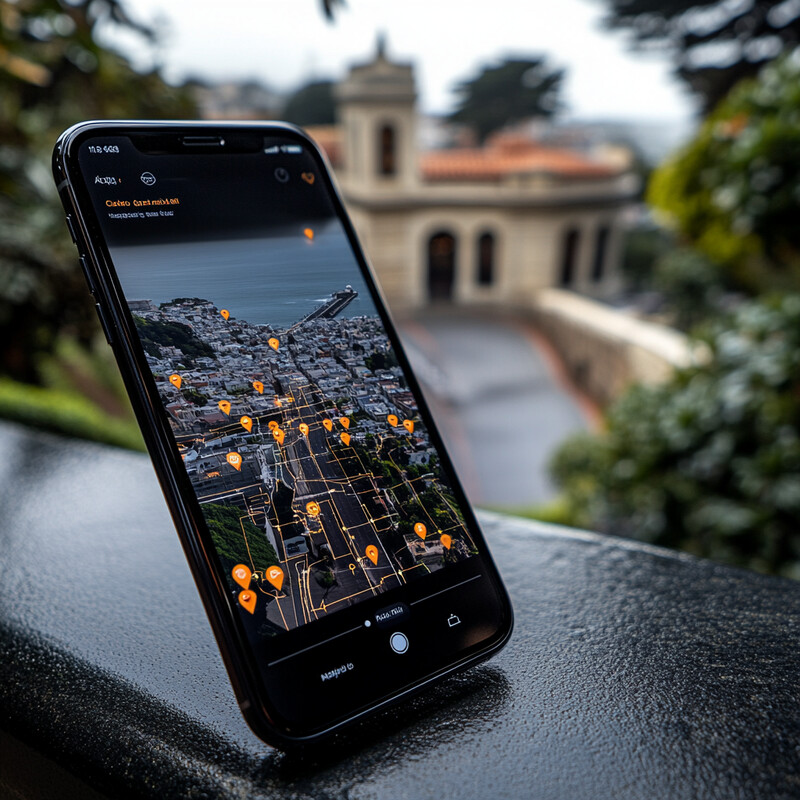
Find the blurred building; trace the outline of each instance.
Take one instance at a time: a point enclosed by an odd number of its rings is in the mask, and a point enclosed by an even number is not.
[[[618,265],[623,212],[636,195],[637,180],[629,171],[629,160],[618,149],[592,154],[542,143],[519,133],[499,133],[482,146],[418,151],[416,92],[412,65],[390,61],[380,45],[373,61],[354,67],[337,89],[338,126],[309,129],[331,160],[351,214],[391,305],[398,310],[411,310],[433,302],[498,305],[527,305],[539,288],[560,286],[598,297],[611,295],[619,288]]]
[[[203,119],[216,120],[255,120],[277,118],[285,104],[285,97],[257,81],[237,82],[230,82],[215,84],[202,83],[195,81],[189,83]]]

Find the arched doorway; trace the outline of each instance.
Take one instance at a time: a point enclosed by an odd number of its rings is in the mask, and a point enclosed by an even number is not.
[[[428,278],[429,300],[434,301],[448,301],[452,299],[455,279],[455,264],[456,246],[454,237],[448,232],[438,232],[431,237],[428,243]]]

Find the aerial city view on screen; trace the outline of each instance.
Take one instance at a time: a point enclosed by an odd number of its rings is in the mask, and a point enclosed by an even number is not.
[[[204,298],[179,298],[159,303],[144,299],[129,304],[187,471],[200,502],[221,561],[239,605],[261,622],[259,631],[267,636],[292,629],[466,558],[476,552],[405,381],[378,315],[339,317],[360,293],[347,285],[289,325],[251,324]]]

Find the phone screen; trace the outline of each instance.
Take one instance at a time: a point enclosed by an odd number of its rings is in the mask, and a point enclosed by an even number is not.
[[[493,634],[501,624],[499,605],[477,600],[470,626],[468,604],[456,600],[486,574],[479,538],[465,519],[465,503],[415,383],[410,377],[369,275],[341,217],[318,156],[298,138],[270,134],[254,153],[147,153],[126,135],[87,138],[78,151],[80,168],[148,368],[231,601],[265,675],[276,669],[288,674],[297,669],[296,654],[353,634],[380,635],[387,656],[395,658],[411,651],[414,607],[439,596],[440,631],[464,650]],[[316,658],[305,679],[317,689],[344,681],[357,667],[355,637]],[[459,586],[450,606],[444,595]]]

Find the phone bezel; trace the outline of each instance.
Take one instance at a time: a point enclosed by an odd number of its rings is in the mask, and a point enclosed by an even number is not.
[[[78,124],[63,133],[54,150],[53,166],[62,202],[75,221],[79,250],[89,258],[96,298],[108,322],[110,339],[166,500],[228,670],[240,707],[249,725],[267,742],[284,745],[317,740],[370,712],[394,702],[451,673],[492,656],[509,640],[514,621],[509,599],[483,536],[399,339],[393,319],[369,261],[361,247],[324,154],[302,130],[286,123],[227,123],[123,121],[97,121]],[[250,645],[217,567],[204,522],[199,524],[190,507],[198,502],[175,446],[142,348],[78,162],[78,148],[87,138],[152,134],[206,136],[230,136],[240,132],[262,136],[281,135],[301,142],[317,163],[335,211],[343,227],[409,386],[418,400],[419,413],[440,456],[440,464],[461,507],[468,530],[480,542],[480,556],[502,608],[503,623],[495,635],[468,656],[460,657],[410,686],[400,687],[385,699],[354,710],[346,717],[304,734],[289,733],[269,704],[269,692],[261,679]],[[185,152],[196,155],[196,147]]]

